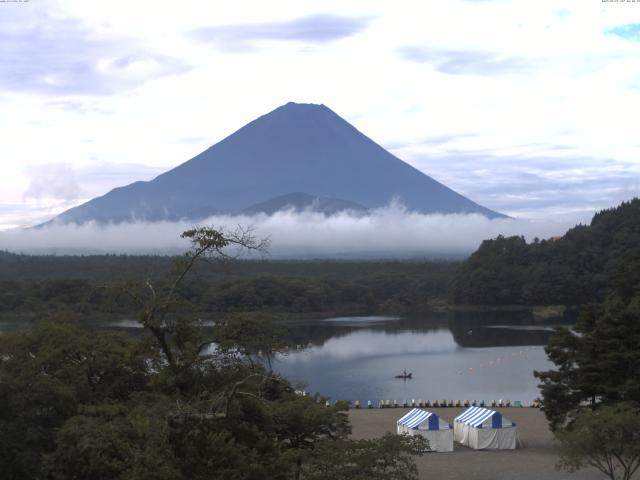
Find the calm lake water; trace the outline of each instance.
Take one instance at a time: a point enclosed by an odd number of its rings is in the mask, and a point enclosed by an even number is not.
[[[359,400],[363,405],[369,399],[376,404],[381,399],[401,402],[421,399],[486,400],[508,399],[529,402],[539,396],[537,381],[532,374],[534,370],[545,370],[550,368],[544,349],[552,329],[548,326],[522,324],[527,319],[517,319],[509,325],[504,317],[492,322],[491,314],[476,317],[463,315],[426,319],[401,319],[390,317],[346,317],[290,326],[292,334],[302,342],[311,342],[310,348],[277,358],[273,368],[293,381],[303,383],[306,391],[312,393],[318,392],[333,399]],[[413,374],[413,378],[406,380],[395,378],[404,369]]]
[[[381,399],[401,402],[421,399],[436,400],[519,400],[527,403],[539,396],[537,381],[532,374],[534,370],[546,370],[552,366],[547,360],[544,349],[552,330],[551,326],[534,324],[530,314],[509,312],[478,312],[434,315],[420,318],[376,317],[344,317],[310,321],[291,322],[287,324],[291,342],[307,348],[300,350],[292,349],[288,355],[277,357],[272,367],[311,394],[318,392],[333,399],[359,400],[364,406],[369,399],[376,404]],[[91,323],[89,328],[113,328],[136,332],[141,327],[134,319]],[[13,322],[0,322],[0,331],[28,328],[29,323]],[[405,369],[413,374],[413,378],[406,380],[394,378]]]

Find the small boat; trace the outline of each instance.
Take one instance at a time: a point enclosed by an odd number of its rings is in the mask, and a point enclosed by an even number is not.
[[[407,373],[405,369],[402,374],[396,375],[395,374],[395,378],[410,379],[412,379],[412,372]]]

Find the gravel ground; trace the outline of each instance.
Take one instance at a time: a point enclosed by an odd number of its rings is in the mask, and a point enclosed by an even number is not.
[[[454,452],[446,453],[429,453],[417,459],[421,479],[486,480],[562,480],[600,480],[606,478],[594,469],[582,470],[572,474],[555,469],[558,457],[553,438],[544,415],[540,410],[531,408],[508,408],[499,410],[504,416],[517,424],[520,439],[524,448],[511,451],[476,451],[454,443]],[[353,430],[352,436],[356,439],[378,437],[387,432],[396,432],[396,420],[409,410],[404,408],[372,409],[351,410],[349,415]],[[428,408],[432,411],[451,423],[464,409],[460,408]]]

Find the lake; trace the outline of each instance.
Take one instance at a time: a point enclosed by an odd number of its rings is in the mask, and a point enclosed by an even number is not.
[[[502,312],[492,323],[492,314],[475,315],[445,315],[424,319],[405,319],[390,317],[343,317],[314,322],[294,323],[290,325],[291,334],[303,344],[312,344],[302,351],[292,351],[287,355],[276,358],[274,369],[293,381],[304,384],[303,389],[312,394],[318,392],[333,399],[358,400],[365,406],[368,399],[376,405],[380,399],[402,402],[421,399],[436,400],[518,400],[527,403],[540,396],[532,370],[545,370],[550,368],[544,349],[552,330],[550,326],[525,324],[526,319],[514,319],[511,323]],[[412,373],[413,378],[405,380],[394,378],[405,370]]]
[[[525,312],[465,312],[467,313],[432,314],[418,318],[380,317],[346,317],[288,322],[289,340],[301,347],[275,359],[273,368],[311,394],[317,392],[332,399],[359,400],[364,406],[369,399],[376,405],[380,399],[402,402],[421,399],[430,400],[518,400],[528,403],[539,396],[537,381],[532,375],[532,371],[552,368],[543,350],[552,332],[552,326],[535,324],[530,314]],[[139,332],[140,325],[134,320],[91,322],[89,328],[111,328]],[[28,328],[29,324],[20,322],[0,322],[0,331]],[[394,377],[405,370],[412,373],[412,379],[403,380]]]

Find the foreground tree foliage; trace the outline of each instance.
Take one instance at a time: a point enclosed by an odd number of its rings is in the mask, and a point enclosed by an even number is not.
[[[305,468],[306,472],[305,478],[309,480],[366,480],[380,478],[399,480],[414,480],[418,478],[418,472],[412,455],[420,455],[429,449],[428,441],[424,437],[418,436],[396,435],[387,432],[382,438],[373,440],[354,440],[342,439],[338,441],[324,441],[320,443],[311,456]]]
[[[551,339],[546,349],[549,358],[556,366],[555,370],[534,373],[542,382],[540,387],[543,398],[543,408],[553,430],[569,424],[578,410],[584,407],[592,408],[601,405],[610,405],[620,402],[629,402],[640,405],[640,324],[640,293],[625,298],[618,293],[613,293],[602,305],[585,308],[573,330],[561,327]]]
[[[416,471],[411,455],[424,451],[423,445],[395,437],[357,442],[347,440],[350,430],[344,404],[325,406],[324,402],[296,394],[291,385],[255,359],[256,349],[271,355],[283,347],[276,333],[264,325],[240,318],[217,324],[208,336],[179,291],[183,281],[196,264],[207,257],[227,258],[230,246],[261,251],[265,246],[245,231],[226,233],[202,227],[184,233],[194,246],[163,281],[147,281],[123,285],[120,290],[139,305],[144,334],[139,338],[104,331],[88,332],[72,319],[56,318],[36,324],[33,329],[0,335],[0,470],[3,480],[55,479],[130,480],[269,479],[320,478],[330,465],[337,478],[364,478],[344,476],[344,472],[367,472],[367,479],[388,478],[413,479]]]
[[[621,257],[612,276],[610,292],[604,303],[584,308],[574,329],[559,328],[546,348],[550,360],[556,365],[556,369],[534,374],[542,381],[540,387],[543,398],[543,408],[552,429],[561,446],[561,460],[559,466],[572,471],[588,466],[594,467],[613,480],[628,480],[640,466],[640,377],[640,277],[638,273],[640,264],[640,249],[634,248]]]
[[[640,412],[637,407],[621,404],[614,407],[605,406],[595,410],[585,410],[579,413],[571,429],[566,429],[558,433],[557,437],[560,442],[560,450],[561,456],[560,467],[570,471],[575,471],[587,466],[594,467],[612,480],[629,480],[640,467]]]

